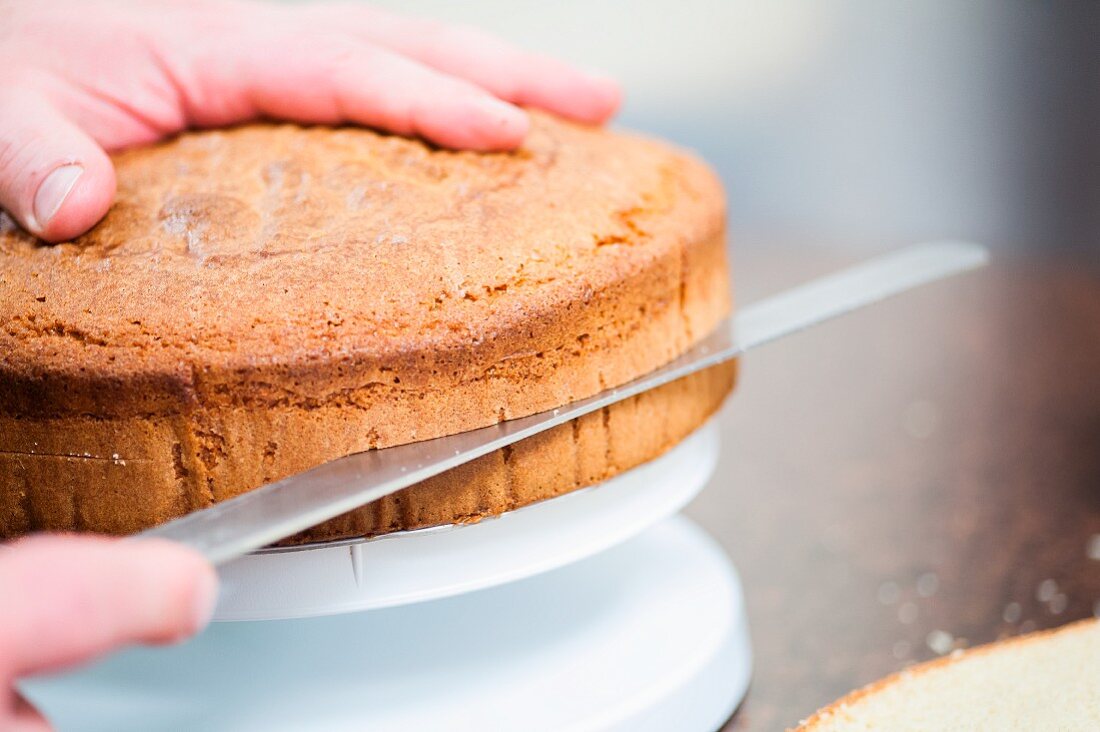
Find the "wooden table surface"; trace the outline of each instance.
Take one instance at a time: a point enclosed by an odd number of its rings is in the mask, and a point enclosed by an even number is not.
[[[891,301],[755,352],[743,364],[742,383],[722,414],[724,450],[715,480],[687,511],[724,545],[743,576],[756,659],[753,681],[746,700],[725,730],[784,730],[849,690],[953,647],[967,646],[1100,614],[1100,266],[1068,258],[998,257],[988,269]],[[854,255],[750,250],[734,253],[740,301],[744,302],[860,258]]]

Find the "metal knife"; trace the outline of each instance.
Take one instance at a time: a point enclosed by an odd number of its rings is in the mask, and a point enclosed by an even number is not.
[[[749,305],[673,362],[631,382],[556,409],[449,436],[342,457],[143,532],[136,536],[167,538],[193,547],[215,564],[223,563],[491,452],[627,398],[736,357],[753,348],[910,289],[979,267],[989,260],[985,248],[969,242],[938,242],[912,246],[811,282]]]

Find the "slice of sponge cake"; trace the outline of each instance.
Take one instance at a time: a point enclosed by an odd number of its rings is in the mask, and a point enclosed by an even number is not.
[[[854,692],[822,710],[798,727],[799,732],[926,732],[944,730],[967,732],[1100,732],[1100,621],[1088,619],[1053,631],[1035,633],[977,648],[910,668]]]

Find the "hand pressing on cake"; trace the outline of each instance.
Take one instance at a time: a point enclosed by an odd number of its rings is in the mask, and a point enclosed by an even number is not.
[[[0,0],[0,203],[26,230],[50,242],[68,240],[88,230],[108,211],[116,180],[107,152],[152,142],[190,127],[218,127],[261,117],[322,124],[356,123],[426,139],[444,147],[485,151],[511,150],[521,144],[529,122],[518,105],[538,107],[583,122],[602,123],[616,110],[620,94],[615,82],[584,74],[552,58],[526,53],[477,30],[404,17],[354,3],[281,6],[248,1],[178,0],[45,2]]]
[[[161,540],[127,541],[90,536],[42,535],[0,546],[0,731],[44,732],[51,727],[15,690],[15,681],[26,676],[56,671],[86,662],[107,652],[134,643],[160,644],[181,640],[201,630],[209,620],[216,599],[217,579],[213,569],[201,556],[181,546]]]

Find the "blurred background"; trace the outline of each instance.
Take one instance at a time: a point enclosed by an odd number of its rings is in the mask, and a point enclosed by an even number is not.
[[[700,151],[720,172],[728,188],[733,232],[740,244],[785,242],[864,247],[941,236],[967,237],[1005,248],[1057,248],[1100,253],[1100,4],[1089,0],[927,0],[895,3],[878,0],[567,0],[554,3],[510,0],[382,0],[377,3],[400,11],[482,26],[520,44],[608,72],[621,79],[628,95],[619,124],[668,137]]]

